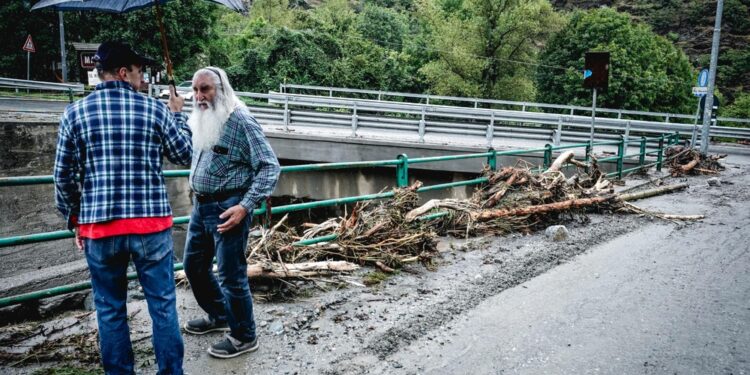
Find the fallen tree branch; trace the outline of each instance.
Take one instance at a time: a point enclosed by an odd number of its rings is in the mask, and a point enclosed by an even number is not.
[[[689,186],[687,183],[679,183],[681,184],[670,185],[635,193],[623,194],[618,195],[619,199],[623,201],[631,201],[651,197],[664,194],[669,193],[686,188]]]
[[[590,206],[605,203],[615,199],[615,196],[604,196],[600,197],[574,199],[552,203],[511,209],[488,210],[477,212],[471,212],[471,219],[477,221],[486,221],[502,217],[515,216],[525,216],[535,214],[539,214],[559,211]]]
[[[549,168],[544,173],[558,172],[562,169],[563,165],[569,162],[574,157],[574,153],[571,149],[558,156]]]

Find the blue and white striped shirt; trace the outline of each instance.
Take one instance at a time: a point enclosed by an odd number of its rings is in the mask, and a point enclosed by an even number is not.
[[[68,228],[72,230],[71,216],[78,216],[78,223],[85,224],[104,222],[116,219],[172,216],[162,172],[162,154],[175,164],[190,165],[192,150],[191,132],[182,113],[172,113],[165,104],[134,91],[130,83],[119,81],[107,81],[97,85],[96,91],[85,98],[69,105],[64,112],[60,124],[54,173],[57,209],[68,219]]]

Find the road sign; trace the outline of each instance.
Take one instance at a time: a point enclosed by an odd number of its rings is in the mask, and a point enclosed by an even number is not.
[[[698,77],[697,84],[697,86],[702,87],[706,87],[708,83],[709,74],[709,70],[707,69],[702,69]]]
[[[610,52],[585,52],[584,71],[584,76],[583,87],[591,89],[607,89],[608,85],[608,81],[610,57]],[[590,74],[586,73],[590,70]]]
[[[24,51],[31,52],[36,52],[35,49],[35,48],[31,35],[29,34],[22,48]]]
[[[707,87],[703,86],[695,86],[692,88],[692,92],[694,96],[698,97],[702,97],[706,95],[707,95],[708,89],[707,91]]]

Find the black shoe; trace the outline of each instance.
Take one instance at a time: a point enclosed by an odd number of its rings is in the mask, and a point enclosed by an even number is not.
[[[192,334],[201,335],[208,333],[213,332],[221,331],[226,332],[230,330],[227,323],[225,322],[218,323],[209,318],[201,318],[187,321],[183,327],[185,331]]]
[[[257,337],[249,342],[244,342],[237,340],[228,333],[225,338],[225,339],[213,345],[208,349],[208,353],[213,356],[219,358],[232,358],[242,354],[256,351],[259,347]]]

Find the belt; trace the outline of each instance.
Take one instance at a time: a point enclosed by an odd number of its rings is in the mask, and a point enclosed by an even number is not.
[[[195,192],[194,194],[197,201],[202,204],[220,201],[222,201],[232,197],[244,195],[242,191],[231,191],[229,192],[220,192],[208,194],[199,193]]]

